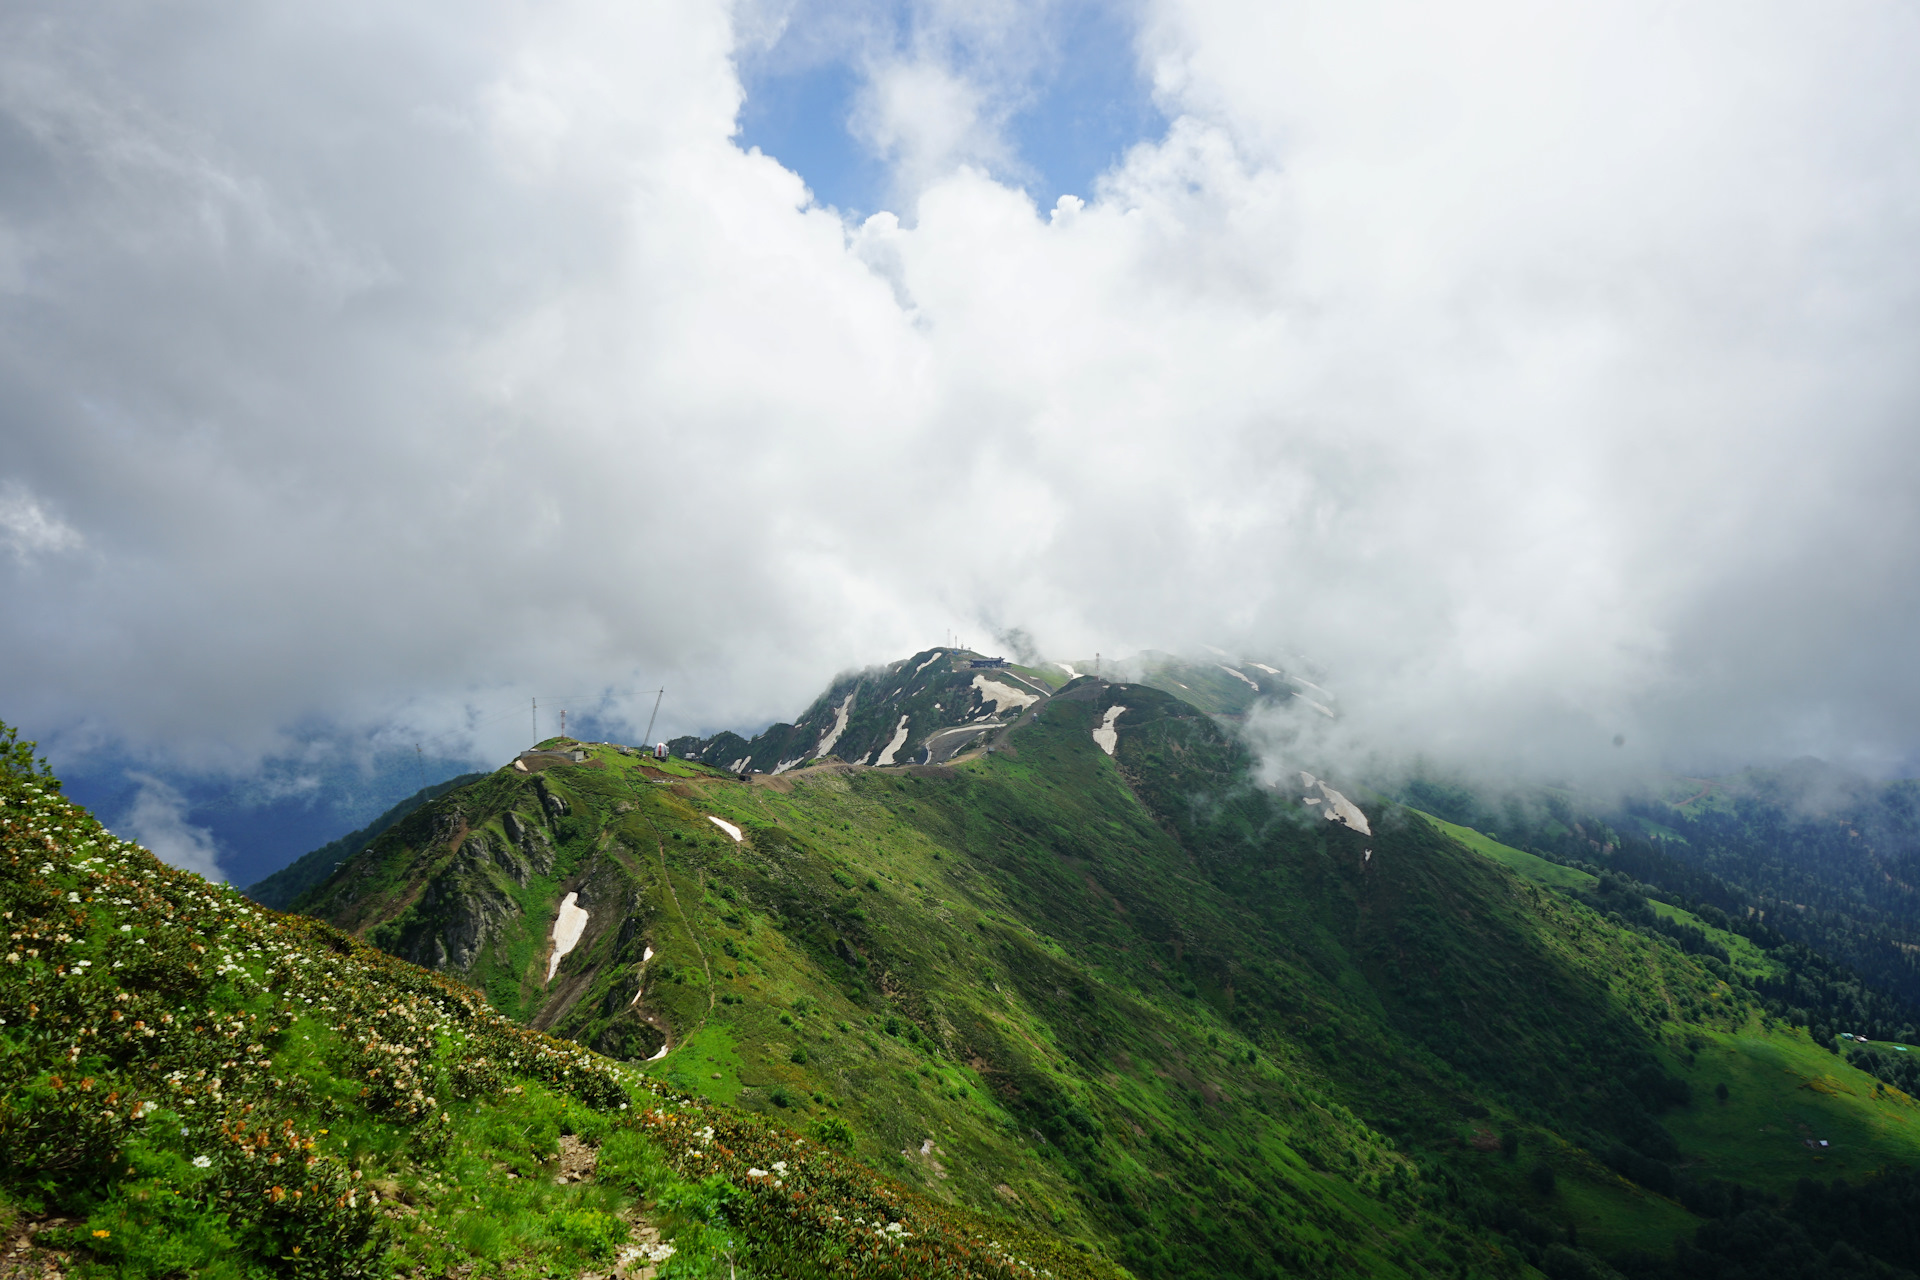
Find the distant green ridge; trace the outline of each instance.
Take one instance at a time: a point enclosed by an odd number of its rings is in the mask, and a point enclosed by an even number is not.
[[[1642,896],[1637,882],[1588,874],[1358,792],[1371,832],[1331,821],[1293,792],[1256,783],[1252,752],[1217,714],[1153,686],[1073,679],[994,736],[994,749],[884,768],[827,760],[766,777],[588,744],[529,773],[508,767],[398,823],[303,900],[304,907],[376,945],[479,986],[501,1013],[632,1062],[651,1078],[784,1123],[845,1124],[856,1157],[943,1200],[1061,1235],[1154,1280],[1208,1276],[1602,1275],[1598,1258],[1660,1252],[1758,1198],[1791,1196],[1799,1176],[1861,1175],[1920,1159],[1920,1108],[1765,1011],[1754,982],[1770,959],[1748,940]],[[881,690],[971,716],[950,694],[974,679],[919,656]],[[1765,1114],[1774,1129],[1739,1134],[1729,1117]]]
[[[1413,810],[1434,827],[1470,848],[1498,862],[1526,878],[1553,888],[1590,889],[1597,883],[1597,877],[1583,871],[1561,865],[1527,852],[1503,844],[1493,838],[1473,829],[1450,822],[1418,810]]]
[[[460,775],[422,789],[396,804],[368,825],[304,855],[291,864],[244,889],[244,894],[256,903],[284,911],[306,891],[324,881],[340,864],[363,850],[390,827],[424,805],[454,790],[488,775],[475,772]]]

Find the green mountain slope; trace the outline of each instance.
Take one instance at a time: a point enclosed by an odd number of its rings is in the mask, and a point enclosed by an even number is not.
[[[689,760],[643,761],[606,747],[528,775],[507,768],[399,823],[300,904],[377,945],[474,983],[502,1013],[637,1063],[650,1078],[789,1123],[845,1122],[859,1157],[940,1201],[1065,1234],[1147,1276],[1313,1275],[1604,1274],[1586,1245],[1622,1262],[1746,1206],[1783,1204],[1801,1178],[1913,1161],[1912,1102],[1763,1015],[1748,972],[1626,924],[1582,897],[1592,879],[1392,805],[1361,805],[1355,822],[1328,821],[1332,792],[1282,793],[1255,784],[1248,754],[1209,714],[1152,686],[1071,680],[942,765],[794,764],[793,746],[773,744],[774,774],[739,776]],[[908,692],[943,709],[972,674],[934,652],[884,670],[939,681]],[[839,683],[793,726],[816,749],[819,716],[863,689]],[[1750,1134],[1723,1117],[1773,1117]]]
[[[865,765],[936,764],[985,744],[989,738],[1042,705],[1066,684],[1099,667],[1106,678],[1155,688],[1222,719],[1242,719],[1253,707],[1292,704],[1332,717],[1333,695],[1306,680],[1262,663],[1198,660],[1151,650],[1122,660],[1016,664],[964,650],[936,648],[885,666],[842,675],[793,723],[777,722],[749,740],[729,731],[706,738],[682,737],[667,744],[674,755],[733,772],[779,773],[826,757]]]
[[[146,1277],[596,1276],[697,1277],[1118,1277],[1115,1268],[1060,1241],[925,1198],[836,1153],[843,1133],[829,1124],[806,1135],[680,1093],[620,1063],[511,1024],[469,988],[370,949],[323,922],[264,910],[229,888],[165,866],[68,803],[0,729],[0,917],[8,931],[0,975],[0,1228],[10,1239],[5,1274]]]
[[[366,826],[310,852],[289,865],[246,888],[244,894],[261,905],[284,910],[303,893],[322,882],[346,859],[362,851],[376,837],[401,819],[429,801],[486,776],[478,773],[469,773],[426,787],[395,805]]]

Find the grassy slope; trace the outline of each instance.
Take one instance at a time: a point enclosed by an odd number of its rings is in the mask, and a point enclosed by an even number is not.
[[[166,867],[61,800],[52,787],[0,771],[0,902],[8,932],[0,993],[0,1217],[59,1214],[70,1224],[37,1237],[95,1275],[243,1277],[479,1274],[529,1277],[595,1271],[665,1235],[675,1247],[666,1275],[981,1276],[1114,1274],[1110,1268],[1051,1239],[938,1206],[782,1128],[678,1096],[621,1064],[509,1024],[470,989],[373,951],[321,922],[260,909],[230,889]],[[565,1141],[598,1154],[594,1180],[557,1185],[554,1160]]]
[[[1482,833],[1415,810],[1421,818],[1450,837],[1523,876],[1551,888],[1582,890],[1593,888],[1598,879],[1591,874],[1506,845]],[[1648,900],[1648,905],[1657,915],[1695,927],[1728,953],[1731,964],[1743,973],[1753,977],[1774,977],[1782,968],[1748,938],[1710,925],[1689,911],[1658,900]]]
[[[1804,1030],[1766,1026],[1756,1016],[1733,1028],[1688,1028],[1665,1056],[1672,1069],[1688,1082],[1698,1103],[1669,1117],[1667,1122],[1697,1175],[1724,1178],[1785,1196],[1804,1178],[1860,1177],[1891,1164],[1912,1163],[1920,1156],[1920,1104],[1811,1042]],[[1422,814],[1432,825],[1498,862],[1541,883],[1585,889],[1595,877],[1506,846],[1480,833]],[[1780,967],[1748,938],[1713,927],[1681,908],[1652,899],[1648,905],[1661,916],[1696,927],[1727,952],[1733,967],[1750,976],[1775,976]],[[1664,1243],[1647,1225],[1593,1208],[1577,1217],[1590,1240],[1621,1247],[1657,1248]],[[1729,1090],[1724,1102],[1716,1096],[1719,1085]],[[1828,1148],[1806,1145],[1827,1138]]]
[[[1589,873],[1561,865],[1503,844],[1473,829],[1448,822],[1429,814],[1421,813],[1421,817],[1451,838],[1505,866],[1526,878],[1553,888],[1589,889],[1597,882],[1597,878]]]
[[[1068,694],[998,753],[933,770],[818,770],[745,785],[677,761],[673,783],[645,782],[621,758],[542,775],[571,805],[555,875],[514,894],[526,909],[513,943],[491,949],[476,975],[501,1007],[544,1017],[544,932],[563,884],[592,884],[611,921],[563,963],[555,984],[578,984],[551,1025],[588,1043],[657,1046],[635,1023],[651,1015],[676,1046],[650,1074],[747,1109],[798,1120],[848,1119],[863,1158],[941,1198],[1075,1234],[1147,1274],[1261,1274],[1264,1268],[1369,1275],[1510,1267],[1457,1204],[1514,1203],[1605,1248],[1662,1247],[1691,1215],[1616,1176],[1584,1152],[1644,1114],[1625,1083],[1662,1066],[1693,1082],[1695,1103],[1665,1117],[1695,1168],[1775,1186],[1773,1170],[1741,1176],[1746,1147],[1719,1123],[1708,1065],[1725,1049],[1742,1074],[1729,1108],[1829,1107],[1875,1137],[1847,1167],[1915,1156],[1904,1126],[1871,1118],[1899,1105],[1859,1094],[1859,1073],[1819,1054],[1853,1093],[1800,1089],[1804,1077],[1761,1069],[1789,1038],[1760,1029],[1741,993],[1674,948],[1619,928],[1544,886],[1588,877],[1401,809],[1374,809],[1375,837],[1365,839],[1246,783],[1246,756],[1191,708],[1136,685],[1113,693],[1127,707],[1117,759],[1098,752],[1088,734],[1102,704]],[[363,869],[390,904],[446,857],[426,816]],[[463,800],[475,820],[528,802],[530,780],[502,773]],[[1523,1161],[1482,1149],[1499,1129],[1528,1134]],[[1523,1175],[1534,1159],[1558,1169],[1558,1192],[1541,1197]],[[711,813],[744,829],[738,845],[706,819]]]
[[[289,865],[246,888],[245,893],[255,901],[277,909],[285,909],[303,894],[326,880],[340,863],[362,850],[389,827],[430,801],[450,791],[478,780],[483,774],[469,773],[426,787],[396,804],[366,826],[305,855]]]

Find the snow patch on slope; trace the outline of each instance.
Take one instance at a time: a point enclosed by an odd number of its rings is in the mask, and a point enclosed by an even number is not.
[[[836,710],[836,721],[833,727],[822,739],[814,755],[819,758],[830,753],[846,729],[849,713],[855,694],[851,691]]]
[[[1053,665],[1057,666],[1065,672],[1070,680],[1079,678],[1082,674],[1069,664],[1064,662],[1055,662]]]
[[[1256,693],[1261,691],[1260,686],[1253,680],[1234,668],[1221,664],[1217,664],[1222,670],[1248,684]]]
[[[554,949],[550,957],[547,979],[550,982],[563,958],[576,946],[588,921],[589,913],[577,905],[578,892],[569,892],[562,901],[551,933]]]
[[[644,949],[641,966],[645,965],[655,954],[652,947],[648,944]],[[644,992],[645,988],[643,981],[630,1000],[629,1007],[633,1006]]]
[[[1008,707],[1025,708],[1038,701],[1039,695],[976,674],[972,681],[973,687],[980,692],[983,703],[990,702],[994,704],[994,714],[1000,714]]]
[[[892,739],[875,760],[876,766],[887,766],[893,764],[895,755],[908,738],[908,715],[903,714]]]
[[[1112,756],[1117,748],[1117,730],[1115,723],[1120,715],[1127,709],[1123,706],[1116,705],[1107,709],[1101,724],[1091,732],[1093,739],[1107,755]]]
[[[1318,787],[1322,797],[1303,797],[1303,803],[1319,804],[1323,798],[1326,807],[1320,811],[1330,821],[1339,821],[1351,829],[1370,835],[1371,831],[1368,821],[1362,810],[1343,795],[1309,773],[1302,771],[1301,777],[1306,788]]]
[[[709,821],[716,825],[729,835],[737,843],[741,842],[743,838],[740,828],[733,824],[717,816],[709,815]]]

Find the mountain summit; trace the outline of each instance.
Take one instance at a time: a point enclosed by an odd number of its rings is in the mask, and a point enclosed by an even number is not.
[[[1073,1238],[1144,1276],[1510,1274],[1551,1262],[1562,1273],[1671,1241],[1738,1205],[1776,1203],[1806,1173],[1864,1174],[1917,1155],[1900,1117],[1911,1105],[1772,1016],[1764,991],[1781,962],[1681,905],[1636,926],[1593,876],[1308,772],[1264,786],[1234,723],[1262,701],[1336,715],[1330,694],[1264,665],[1137,659],[1121,679],[937,648],[835,681],[798,720],[754,735],[677,740],[668,759],[617,745],[557,740],[398,822],[297,904],[388,951],[473,984],[505,1015],[635,1064],[662,1082],[768,1118],[845,1124],[856,1154],[929,1195]],[[1772,1143],[1741,1127],[1763,1112],[1790,1126]]]
[[[850,1275],[1634,1277],[1905,1274],[1920,1252],[1896,1224],[1920,1204],[1920,1115],[1902,1045],[1873,1045],[1899,1004],[1763,922],[1636,880],[1673,862],[1552,798],[1561,847],[1611,861],[1547,858],[1341,779],[1300,771],[1267,783],[1236,722],[1261,706],[1337,716],[1331,696],[1263,665],[1147,657],[1118,670],[1002,665],[985,655],[933,650],[835,682],[800,719],[754,736],[682,740],[676,754],[557,738],[348,842],[360,846],[280,917],[150,863],[31,781],[13,783],[3,812],[12,952],[0,977],[0,1034],[27,1085],[0,1096],[8,1196],[86,1218],[95,1235],[59,1237],[101,1259],[126,1238],[149,1260],[183,1232],[243,1241],[245,1258],[301,1247],[315,1275],[377,1275],[388,1238],[429,1269],[547,1267],[640,1239],[662,1274]],[[222,1189],[309,1194],[302,1183],[194,1179],[203,1090],[231,1134],[257,1131],[225,1087],[245,1079],[245,1105],[301,1136],[340,1129],[314,1193],[345,1199],[294,1234],[276,1209],[227,1203]],[[83,1162],[51,1166],[75,1079],[142,1102],[178,1085],[181,1144],[101,1129]],[[356,1168],[426,1217],[373,1219],[353,1208]],[[536,1212],[523,1175],[571,1180],[597,1167],[607,1182]],[[455,1216],[475,1203],[521,1206],[486,1231]],[[145,1033],[191,1015],[192,1041]],[[1827,1021],[1847,1011],[1848,1056]]]

